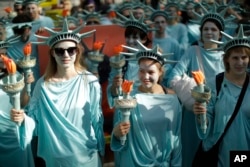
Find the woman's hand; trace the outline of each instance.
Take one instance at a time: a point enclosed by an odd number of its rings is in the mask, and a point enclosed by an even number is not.
[[[23,110],[19,110],[13,109],[11,111],[10,117],[11,115],[11,120],[14,122],[18,123],[22,123],[24,121],[25,115],[24,111]]]
[[[122,75],[118,75],[120,74],[116,75],[113,79],[113,81],[112,86],[117,87],[121,86],[121,85],[123,81]]]
[[[122,122],[120,123],[114,127],[113,132],[116,137],[119,138],[125,135],[127,135],[130,129],[130,122]]]
[[[116,75],[113,79],[112,85],[111,88],[111,92],[112,96],[116,97],[117,96],[118,96],[120,92],[119,93],[119,88],[121,85],[123,81],[122,75],[118,75],[120,74]]]
[[[206,114],[207,111],[205,106],[201,103],[197,102],[195,102],[193,106],[193,111],[195,115],[202,114]]]
[[[30,84],[34,82],[35,80],[33,73],[32,71],[31,73],[30,73],[27,75],[25,76],[24,74],[25,78],[24,76],[25,79],[25,82],[26,84]]]

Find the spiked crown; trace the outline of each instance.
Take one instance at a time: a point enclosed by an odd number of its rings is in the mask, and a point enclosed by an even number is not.
[[[116,5],[115,11],[121,13],[122,13],[123,10],[132,9],[133,8],[133,4],[130,2],[124,2],[122,3],[117,6]]]
[[[14,3],[15,4],[23,4],[23,0],[15,0]]]
[[[217,6],[218,5],[214,4],[212,9],[209,12],[200,2],[199,4],[203,10],[204,11],[204,15],[202,16],[194,11],[193,10],[194,14],[198,17],[198,20],[191,20],[192,22],[202,25],[208,20],[214,20],[218,22],[221,26],[224,31],[225,27],[227,27],[227,23],[228,23],[233,20],[235,19],[235,18],[231,16],[226,19],[224,17],[226,13],[227,9],[228,8],[226,8],[218,13]]]
[[[162,16],[167,20],[169,16],[167,12],[166,11],[158,10],[154,10],[153,8],[152,13],[150,17],[151,22],[152,21],[156,18],[154,17],[161,16]]]
[[[222,31],[221,32],[226,38],[226,42],[218,41],[214,40],[210,40],[211,42],[221,45],[220,47],[215,50],[224,50],[224,52],[226,52],[230,49],[234,47],[241,46],[242,46],[250,48],[250,38],[246,38],[248,37],[244,36],[243,25],[240,25],[240,27],[238,33],[236,37],[233,37]]]
[[[165,6],[165,9],[167,9],[171,7],[173,7],[177,8],[178,11],[180,7],[180,0],[168,0],[168,2]]]
[[[126,55],[131,58],[125,58],[128,60],[138,60],[138,61],[143,58],[148,58],[154,60],[155,60],[161,64],[162,65],[166,64],[167,63],[176,63],[176,61],[168,60],[167,58],[172,55],[174,54],[172,53],[161,54],[159,51],[159,47],[158,45],[156,46],[152,49],[145,47],[138,39],[137,42],[142,49],[141,50],[139,49],[130,47],[123,45],[121,46],[131,51],[132,53],[121,52],[120,54],[125,55]]]
[[[3,41],[0,41],[0,49],[6,48],[10,47],[13,43],[19,42],[18,41],[20,37],[21,36],[14,36],[16,37],[11,37]]]
[[[11,27],[20,29],[24,27],[32,27],[33,24],[35,24],[35,22],[26,22],[22,23],[13,23],[12,22]]]
[[[135,27],[141,30],[147,34],[150,31],[156,30],[154,28],[150,28],[149,25],[148,25],[144,23],[144,19],[143,15],[140,19],[136,19],[133,15],[131,11],[130,14],[130,18],[128,18],[119,13],[117,13],[119,17],[120,17],[125,21],[117,20],[119,24],[122,24],[120,25],[126,28],[129,27]]]
[[[100,12],[89,12],[85,10],[83,11],[87,14],[82,14],[79,16],[83,18],[85,22],[90,19],[93,18],[94,18],[100,22],[102,15],[101,16]]]
[[[0,20],[0,25],[6,26],[6,25],[10,23],[8,19],[4,17],[1,17]]]
[[[77,43],[80,43],[82,39],[82,38],[89,37],[92,33],[96,31],[97,30],[93,30],[85,33],[80,34],[79,31],[85,26],[83,25],[82,25],[77,28],[73,30],[69,30],[68,25],[67,18],[65,17],[64,16],[63,25],[62,31],[55,31],[49,28],[45,27],[45,28],[49,33],[50,34],[49,37],[42,36],[36,35],[37,37],[44,40],[43,42],[33,42],[31,43],[38,44],[46,44],[50,46],[50,47],[54,46],[57,42],[68,40],[73,41]]]

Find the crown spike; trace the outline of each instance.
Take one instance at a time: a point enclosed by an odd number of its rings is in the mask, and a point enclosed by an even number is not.
[[[12,36],[12,37],[5,39],[7,40],[0,41],[0,48],[8,48],[9,47],[14,43],[18,42],[18,40],[19,40],[21,36]]]
[[[232,40],[233,38],[233,37],[226,33],[222,31],[220,31],[227,39]]]
[[[218,13],[222,16],[225,16],[227,12],[228,8],[227,6],[226,8],[225,8],[220,12]]]
[[[207,9],[199,2],[198,3],[204,12],[205,14],[209,13]]]
[[[130,56],[132,57],[135,56],[134,53],[121,52],[120,53],[120,54]]]
[[[245,38],[244,34],[243,25],[241,24],[239,28],[239,30],[237,36],[239,38]]]
[[[224,32],[221,31],[222,35],[226,36],[228,39],[228,41],[224,42],[217,41],[213,40],[209,40],[214,43],[220,44],[223,45],[216,49],[217,50],[224,50],[224,52],[226,52],[230,49],[234,47],[239,46],[250,48],[250,38],[245,37],[244,34],[243,27],[244,26],[240,25],[239,31],[236,37],[233,37]]]
[[[136,40],[140,47],[144,49],[145,50],[150,50],[145,46],[138,40]]]
[[[47,37],[48,36],[43,36],[35,35],[35,36],[44,40],[45,41],[39,42],[33,42],[31,43],[38,44],[46,44],[52,47],[57,43],[61,41],[69,40],[73,41],[77,43],[80,43],[82,40],[82,38],[89,37],[90,35],[91,34],[97,30],[94,30],[80,34],[80,30],[84,27],[84,24],[73,30],[69,30],[67,21],[67,17],[64,17],[63,20],[63,27],[61,31],[55,31],[47,27],[43,27],[49,32],[50,35]]]
[[[159,46],[158,44],[152,48],[152,51],[157,53],[158,52],[160,47]],[[149,50],[148,48],[147,50]]]
[[[37,37],[41,39],[44,39],[45,40],[49,38],[49,37],[37,35],[34,35]]]
[[[219,41],[218,41],[211,39],[210,41],[217,44],[223,44],[225,42]]]
[[[132,20],[136,20],[131,10],[129,11],[130,17]]]
[[[138,49],[127,46],[123,45],[121,46],[131,51],[138,52],[140,50]]]
[[[72,29],[72,33],[76,33],[80,31],[85,25],[83,24],[79,26],[73,30]]]
[[[88,31],[90,32],[83,33],[79,35],[81,39],[82,38],[90,37],[92,33],[96,32],[95,28],[94,30]]]
[[[128,18],[118,12],[116,12],[118,16],[125,20],[130,20]]]
[[[138,21],[141,23],[145,22],[144,21],[144,16],[141,17],[141,19],[140,17]]]
[[[167,53],[162,55],[158,50],[158,48],[160,47],[156,46],[152,49],[148,48],[144,46],[143,45],[138,39],[137,41],[136,41],[138,45],[143,46],[141,50],[122,45],[122,47],[126,48],[134,52],[135,53],[126,53],[122,52],[122,54],[132,56],[130,57],[134,56],[134,58],[126,58],[126,60],[135,60],[135,57],[138,61],[139,60],[142,58],[147,58],[152,59],[158,62],[162,65],[164,65],[166,63],[175,63],[178,61],[170,60],[165,59],[170,56],[168,55],[173,55],[173,53]]]
[[[63,22],[63,26],[62,31],[64,32],[68,32],[69,30],[68,26],[67,17],[64,17]]]
[[[48,31],[50,34],[50,35],[54,35],[58,33],[58,32],[55,31],[47,27],[44,27],[44,29]],[[34,36],[40,37],[42,36],[36,35]]]

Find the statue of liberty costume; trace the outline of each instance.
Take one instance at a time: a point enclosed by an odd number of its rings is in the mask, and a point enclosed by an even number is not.
[[[27,117],[25,117],[24,125],[25,124],[29,124],[29,126],[25,127],[21,127],[21,129],[19,129],[18,125],[10,119],[10,110],[12,109],[12,105],[10,104],[10,100],[8,95],[0,89],[0,144],[0,166],[3,167],[14,167],[18,166],[23,167],[34,167],[33,154],[32,154],[30,142],[32,138],[33,137],[28,135],[28,134],[32,133],[35,127],[35,123],[34,122],[31,118]],[[23,136],[19,136],[18,134],[22,132],[23,131]],[[28,137],[26,139],[26,136],[30,136]]]
[[[98,79],[94,75],[87,71],[82,71],[76,76],[66,81],[60,82],[45,81],[43,77],[38,80],[32,97],[27,108],[28,115],[36,121],[36,129],[32,135],[38,136],[38,142],[37,155],[44,159],[47,167],[53,167],[57,166],[68,167],[85,167],[94,166],[99,167],[101,166],[100,157],[99,155],[104,155],[104,147],[105,145],[103,129],[103,117],[100,103],[101,101],[101,90]],[[83,39],[81,38],[88,36],[96,30],[80,34],[78,32],[82,29],[83,25],[73,30],[68,30],[67,18],[64,18],[64,24],[61,32],[54,31],[46,27],[51,36],[47,37],[37,36],[45,40],[37,43],[48,44],[49,46],[53,46],[58,42],[68,40],[78,43]]]
[[[24,56],[23,49],[27,44],[33,42],[37,42],[38,40],[34,33],[32,32],[31,31],[28,40],[29,41],[23,42],[21,38],[11,47],[7,50],[7,55],[11,58],[16,62],[19,60],[23,59]],[[40,71],[39,62],[38,49],[37,45],[32,45],[31,54],[30,56],[34,58],[36,58],[36,65],[32,69],[32,71],[34,75],[36,81],[35,82],[40,78]],[[26,27],[30,27],[30,29],[33,25],[32,22],[26,22],[24,23],[16,23],[11,25],[15,28],[16,28],[20,29]],[[32,86],[32,90],[33,90],[35,83],[33,83]]]
[[[167,79],[169,87],[173,88],[176,92],[182,103],[184,105],[182,119],[182,145],[183,149],[182,153],[183,161],[183,167],[191,167],[193,159],[200,142],[199,138],[196,131],[195,116],[192,111],[192,107],[194,100],[190,95],[191,95],[190,91],[196,84],[193,79],[184,79],[191,77],[191,72],[194,71],[201,70],[205,76],[206,80],[206,84],[211,90],[215,90],[214,83],[214,79],[217,74],[224,71],[224,66],[222,58],[223,51],[210,50],[204,49],[201,43],[197,46],[191,46],[185,53],[180,60],[173,69]],[[199,21],[202,26],[208,19],[209,21],[216,20],[224,29],[226,21],[227,22],[231,20],[226,20],[221,16],[226,11],[222,11],[218,14],[214,8],[213,10],[209,12],[205,9],[205,15],[203,16],[197,15],[201,18]]]
[[[181,106],[177,97],[175,94],[153,94],[143,93],[137,90],[137,88],[130,94],[137,100],[137,106],[133,109],[132,109],[130,118],[131,128],[124,145],[121,144],[121,141],[112,134],[111,143],[111,148],[116,154],[115,161],[117,166],[122,167],[130,167],[147,166],[151,167],[156,166],[166,167],[171,166],[181,167],[182,160],[181,155],[181,138],[180,134],[181,126]],[[146,58],[152,59],[158,61],[162,65],[168,62],[173,63],[175,62],[164,58],[169,56],[168,54],[162,55],[157,51],[158,47],[155,47],[151,50],[141,45],[145,50],[140,50],[124,46],[128,49],[136,52],[134,53],[137,59]],[[116,109],[114,123],[115,125],[121,121],[121,113],[119,109]]]
[[[93,74],[87,72],[82,74],[81,74],[70,80],[60,83],[46,83],[43,78],[39,79],[34,90],[33,96],[28,107],[28,115],[34,119],[36,123],[36,134],[38,137],[38,151],[37,155],[44,159],[47,167],[62,166],[66,167],[73,166],[99,166],[98,158],[99,154],[104,154],[104,142],[102,125],[103,123],[103,118],[100,106],[100,100],[101,92],[98,80]]]
[[[177,166],[181,167],[181,160],[182,162],[181,153],[180,131],[181,125],[181,107],[178,100],[177,96],[168,94],[160,95],[142,93],[138,92],[134,92],[138,105],[132,112],[130,119],[131,124],[131,128],[127,138],[127,142],[125,145],[121,145],[120,140],[113,135],[111,141],[111,149],[116,152],[116,158],[118,158],[117,164],[121,167],[156,166],[168,167],[169,166]],[[116,111],[116,115],[114,119],[114,124],[120,121],[118,111]]]
[[[18,167],[16,166],[25,167],[34,167],[33,155],[31,149],[30,142],[32,138],[32,136],[27,135],[31,133],[32,133],[35,127],[35,125],[34,121],[30,118],[26,116],[25,117],[24,124],[29,124],[29,126],[21,127],[19,129],[19,127],[16,123],[11,120],[10,111],[13,107],[10,102],[10,99],[8,95],[2,90],[0,85],[0,142],[0,166],[3,167]],[[16,38],[10,38],[4,41],[0,41],[0,49],[4,49],[9,47],[15,43],[19,37],[14,37]],[[24,135],[19,135],[21,133]]]
[[[235,84],[228,80],[224,74],[224,76],[219,93],[215,91],[213,92],[211,100],[208,104],[207,109],[208,129],[206,134],[199,132],[201,131],[197,128],[197,132],[199,136],[203,141],[203,146],[204,150],[208,150],[215,144],[222,134],[227,124],[233,113],[241,91],[242,87]],[[250,105],[249,101],[250,97],[250,88],[249,83],[242,102],[242,103],[237,114],[229,128],[226,132],[220,144],[218,156],[218,167],[225,167],[230,166],[230,151],[250,151],[250,132],[249,128],[250,124],[249,119],[249,111]],[[243,27],[241,24],[238,34],[234,37],[222,32],[225,36],[227,40],[225,42],[217,41],[212,41],[220,44],[224,44],[218,49],[222,49],[226,54],[231,48],[238,47],[245,47],[250,49],[250,42],[249,38],[245,37],[243,31]],[[214,79],[214,87],[215,85],[215,77]],[[196,124],[198,126],[197,121]]]
[[[132,27],[136,28],[145,33],[148,34],[148,32],[153,30],[155,29],[148,27],[150,26],[144,23],[144,19],[142,16],[140,19],[136,19],[130,11],[130,16],[131,17],[127,18],[119,13],[117,13],[119,17],[120,17],[125,21],[120,20],[116,20],[122,25],[120,26],[128,27]],[[138,65],[136,60],[130,60],[131,61],[127,61],[127,65],[121,69],[123,74],[124,79],[129,80],[133,80],[134,82],[134,86],[138,86],[139,85],[139,81],[137,76],[138,68],[139,70]],[[111,107],[113,107],[113,98],[110,91],[113,79],[118,73],[117,69],[111,68],[111,71],[109,75],[107,92],[108,102]],[[129,59],[129,57],[127,58]]]

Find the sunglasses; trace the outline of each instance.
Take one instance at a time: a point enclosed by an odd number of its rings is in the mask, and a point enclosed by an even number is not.
[[[72,56],[76,53],[77,47],[70,47],[66,49],[62,48],[54,48],[54,50],[57,56],[61,57],[64,56],[66,50],[69,56]]]

